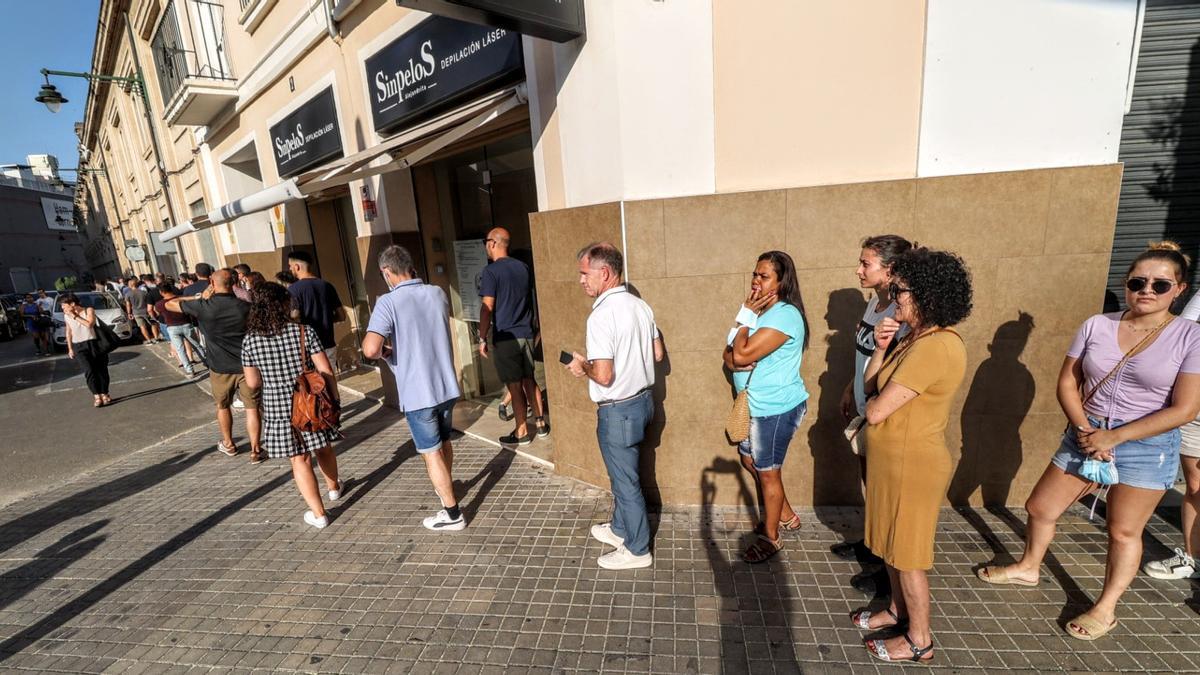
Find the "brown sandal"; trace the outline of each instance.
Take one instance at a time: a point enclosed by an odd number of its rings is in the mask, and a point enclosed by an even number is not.
[[[762,534],[759,534],[755,542],[743,553],[742,557],[745,562],[752,564],[758,564],[766,561],[773,557],[783,549],[782,538],[774,541]]]

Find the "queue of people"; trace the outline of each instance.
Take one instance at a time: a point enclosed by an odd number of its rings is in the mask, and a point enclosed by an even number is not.
[[[1100,487],[1107,488],[1108,568],[1103,592],[1091,609],[1066,623],[1068,636],[1096,640],[1117,626],[1118,601],[1138,571],[1143,530],[1182,462],[1188,490],[1184,503],[1184,543],[1173,558],[1147,563],[1145,573],[1162,579],[1198,577],[1195,557],[1200,540],[1200,324],[1200,300],[1178,318],[1169,309],[1185,290],[1191,262],[1170,242],[1154,245],[1135,260],[1125,278],[1127,311],[1093,316],[1080,327],[1059,374],[1058,399],[1069,422],[1062,441],[1029,499],[1025,552],[1014,565],[979,567],[978,580],[991,585],[1035,587],[1058,520],[1069,506]],[[872,293],[855,335],[854,376],[845,386],[840,405],[858,459],[865,497],[864,540],[834,548],[839,556],[865,551],[882,564],[891,598],[885,610],[853,612],[849,623],[864,631],[895,633],[891,638],[863,640],[868,652],[879,660],[927,662],[934,657],[929,570],[933,569],[938,518],[955,467],[944,437],[953,403],[967,373],[967,347],[955,327],[969,317],[974,302],[971,275],[964,261],[952,253],[918,246],[895,234],[865,238],[856,267],[860,286]],[[161,299],[148,310],[164,324],[181,364],[187,364],[185,344],[204,355],[212,381],[223,452],[235,456],[230,409],[236,396],[246,403],[251,462],[287,457],[306,508],[303,521],[319,529],[329,524],[310,457],[315,457],[328,499],[338,501],[344,492],[332,446],[337,430],[299,431],[291,423],[293,384],[301,371],[314,368],[336,393],[333,324],[347,319],[335,289],[313,273],[311,257],[299,251],[289,255],[289,269],[270,282],[251,270],[196,268],[197,281],[181,292],[171,283],[156,283]],[[563,353],[563,366],[586,384],[597,409],[597,440],[613,491],[612,519],[592,526],[590,536],[612,548],[596,560],[601,568],[623,570],[653,565],[651,534],[639,473],[641,447],[654,415],[653,389],[666,349],[650,306],[625,286],[623,253],[613,244],[595,241],[578,252],[579,286],[592,301],[583,352]],[[749,409],[749,432],[735,444],[744,469],[753,479],[762,509],[743,561],[762,564],[786,549],[785,533],[801,529],[801,518],[789,502],[781,471],[794,437],[807,412],[809,394],[800,372],[810,333],[795,262],[783,251],[767,251],[754,262],[750,288],[731,325],[721,364]],[[376,301],[361,347],[365,358],[383,359],[394,373],[401,408],[441,509],[422,520],[429,530],[462,530],[467,524],[453,487],[453,407],[461,396],[451,340],[449,301],[443,289],[420,280],[410,252],[393,244],[379,254],[376,267],[389,290]],[[516,428],[500,442],[519,446],[550,431],[532,370],[536,331],[528,267],[508,256],[509,232],[496,227],[485,243],[491,263],[482,277],[478,354],[493,360],[511,398]],[[107,376],[93,348],[95,315],[68,294],[63,298],[73,358],[77,354],[99,406],[107,401]],[[135,283],[126,298],[132,311],[141,305]],[[203,343],[193,337],[187,317],[197,322]]]

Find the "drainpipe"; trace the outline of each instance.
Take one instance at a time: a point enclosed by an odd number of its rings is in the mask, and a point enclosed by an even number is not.
[[[331,38],[336,38],[339,33],[337,24],[344,20],[346,16],[360,4],[361,0],[325,0],[325,5],[327,13],[327,26],[329,34]]]

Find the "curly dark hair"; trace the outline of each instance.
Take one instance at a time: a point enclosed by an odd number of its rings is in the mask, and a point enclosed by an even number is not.
[[[892,266],[892,275],[898,285],[911,289],[913,299],[924,325],[947,327],[953,326],[968,318],[972,309],[972,289],[971,276],[962,259],[953,253],[933,250],[922,247],[913,249],[898,256]]]
[[[247,334],[266,336],[275,336],[280,334],[291,321],[292,297],[288,290],[278,283],[266,282],[251,289],[251,306],[247,320],[246,329]]]

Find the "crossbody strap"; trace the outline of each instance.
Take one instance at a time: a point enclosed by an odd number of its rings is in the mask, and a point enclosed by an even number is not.
[[[1085,405],[1090,401],[1104,384],[1108,381],[1132,359],[1147,347],[1152,340],[1175,317],[1169,315],[1167,319],[1160,323],[1128,351],[1124,355],[1120,361],[1083,397],[1081,403]]]
[[[300,335],[300,347],[302,368],[302,372],[307,372],[311,369],[308,366],[308,357],[305,344],[306,326],[303,324],[298,324]]]

